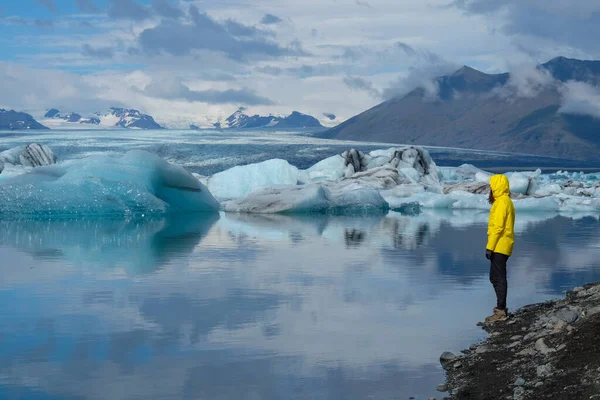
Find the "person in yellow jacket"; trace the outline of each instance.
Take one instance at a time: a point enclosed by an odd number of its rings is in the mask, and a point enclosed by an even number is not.
[[[486,318],[486,322],[493,322],[506,320],[508,317],[508,310],[506,305],[508,284],[507,283],[507,261],[512,254],[514,243],[514,231],[515,211],[513,203],[510,197],[510,189],[508,179],[503,175],[495,175],[490,178],[490,185],[491,189],[489,200],[492,205],[489,218],[488,231],[488,239],[486,249],[486,258],[491,261],[490,272],[490,281],[494,288],[497,299],[497,304],[492,315]]]

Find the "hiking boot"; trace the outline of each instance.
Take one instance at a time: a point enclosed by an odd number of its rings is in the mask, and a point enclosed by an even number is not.
[[[494,312],[493,315],[486,317],[485,322],[488,323],[492,323],[500,321],[505,321],[508,317],[508,315],[507,310],[501,310],[497,308],[494,308]]]

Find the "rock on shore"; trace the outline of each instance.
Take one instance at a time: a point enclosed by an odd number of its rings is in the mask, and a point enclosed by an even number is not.
[[[519,310],[506,322],[481,325],[491,335],[485,342],[474,345],[451,358],[447,352],[440,358],[447,375],[446,387],[451,399],[510,399],[514,400],[537,399],[569,400],[580,399],[600,399],[600,283],[595,283],[569,291],[565,299],[527,306]]]

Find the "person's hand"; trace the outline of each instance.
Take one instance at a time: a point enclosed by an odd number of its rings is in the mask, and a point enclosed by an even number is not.
[[[492,259],[493,252],[491,250],[487,249],[486,248],[486,252],[485,254],[487,259],[490,260]]]

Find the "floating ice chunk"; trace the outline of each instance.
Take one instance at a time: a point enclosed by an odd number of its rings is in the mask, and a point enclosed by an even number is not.
[[[574,196],[558,195],[556,196],[552,197],[560,202],[559,211],[565,213],[576,213],[596,212],[600,211],[600,199],[596,198]]]
[[[312,166],[306,171],[308,175],[308,182],[315,182],[327,180],[336,180],[345,176],[346,168],[346,159],[340,155],[336,155],[325,159]]]
[[[386,212],[390,208],[377,189],[354,188],[346,186],[334,186],[329,188],[319,184],[310,184],[295,186],[284,186],[265,188],[255,191],[245,198],[240,200],[227,201],[223,203],[223,210],[231,212],[260,213],[305,213],[350,214],[365,214]]]
[[[331,193],[321,185],[304,185],[300,186],[284,186],[259,189],[253,192],[246,198],[239,200],[225,201],[223,204],[224,211],[234,212],[275,214],[278,213],[314,213],[324,212],[330,208],[332,199]]]
[[[425,192],[425,186],[418,184],[403,184],[382,192],[382,196],[387,199],[388,198],[403,198],[412,196],[416,194]]]
[[[6,164],[19,165],[27,167],[36,167],[54,164],[56,162],[56,158],[51,149],[47,146],[35,143],[27,145],[13,148],[0,153],[0,161]]]
[[[425,192],[417,193],[413,195],[405,197],[396,197],[392,195],[391,190],[386,192],[381,192],[384,198],[389,204],[391,210],[404,208],[408,204],[414,203],[419,204],[421,208],[432,209],[447,209],[452,208],[452,206],[457,200],[448,195],[445,195],[434,193]]]
[[[492,174],[490,174],[486,172],[477,172],[474,177],[475,181],[484,183],[489,184]]]
[[[163,214],[169,212],[217,212],[220,206],[204,185],[182,167],[170,164],[158,157],[144,151],[129,151],[122,157],[117,159],[104,156],[97,156],[82,160],[77,160],[57,165],[35,168],[29,173],[0,181],[0,215],[4,218],[68,217],[85,215],[96,216],[135,216],[157,214]]]
[[[562,187],[558,184],[554,183],[551,183],[547,184],[538,184],[536,188],[536,190],[534,194],[538,196],[546,196],[563,193],[563,191]]]
[[[382,196],[379,190],[374,189],[362,188],[351,190],[345,190],[342,188],[331,190],[332,195],[332,199],[329,211],[338,214],[369,214],[383,212],[389,211],[389,205]]]
[[[458,191],[462,191],[471,193],[476,194],[489,194],[490,190],[490,185],[484,182],[474,181],[469,181],[467,182],[463,182],[448,186],[444,187],[444,193],[446,194]]]
[[[56,162],[56,158],[51,149],[44,145],[33,143],[28,145],[12,148],[0,153],[0,180],[4,180],[28,172],[31,168],[40,166],[51,165]]]
[[[279,159],[272,159],[260,163],[238,166],[216,174],[210,177],[208,181],[208,188],[215,197],[220,200],[232,200],[244,198],[251,192],[260,188],[282,185],[297,185],[299,177],[299,172],[297,168],[289,164],[287,161]]]
[[[392,148],[385,150],[377,150],[368,154],[352,149],[321,161],[307,170],[308,177],[307,182],[331,181],[351,177],[358,173],[384,167],[394,168],[404,172],[405,176],[416,182],[439,186],[441,172],[430,156],[428,152],[422,148],[409,146],[410,147]]]
[[[554,197],[545,197],[541,198],[529,197],[530,198],[513,199],[514,206],[517,211],[545,211],[554,212],[559,211],[561,201]]]
[[[524,194],[528,194],[532,193],[532,183],[534,178],[529,176],[524,173],[518,172],[509,173],[505,174],[509,180],[510,187],[511,193]]]
[[[487,172],[476,167],[470,164],[464,164],[458,167],[444,167],[440,168],[441,178],[444,182],[450,182],[473,181],[484,182],[489,183],[489,179],[492,175],[491,173]]]
[[[480,194],[475,194],[462,191],[455,191],[448,195],[455,200],[451,207],[454,209],[485,210],[489,210],[491,206],[488,201],[488,196]]]
[[[358,187],[369,188],[383,190],[396,187],[399,185],[410,184],[411,180],[403,177],[399,174],[398,170],[387,165],[388,166],[370,169],[363,172],[359,172],[348,178],[343,179],[340,183],[342,185],[348,185],[352,184]]]

